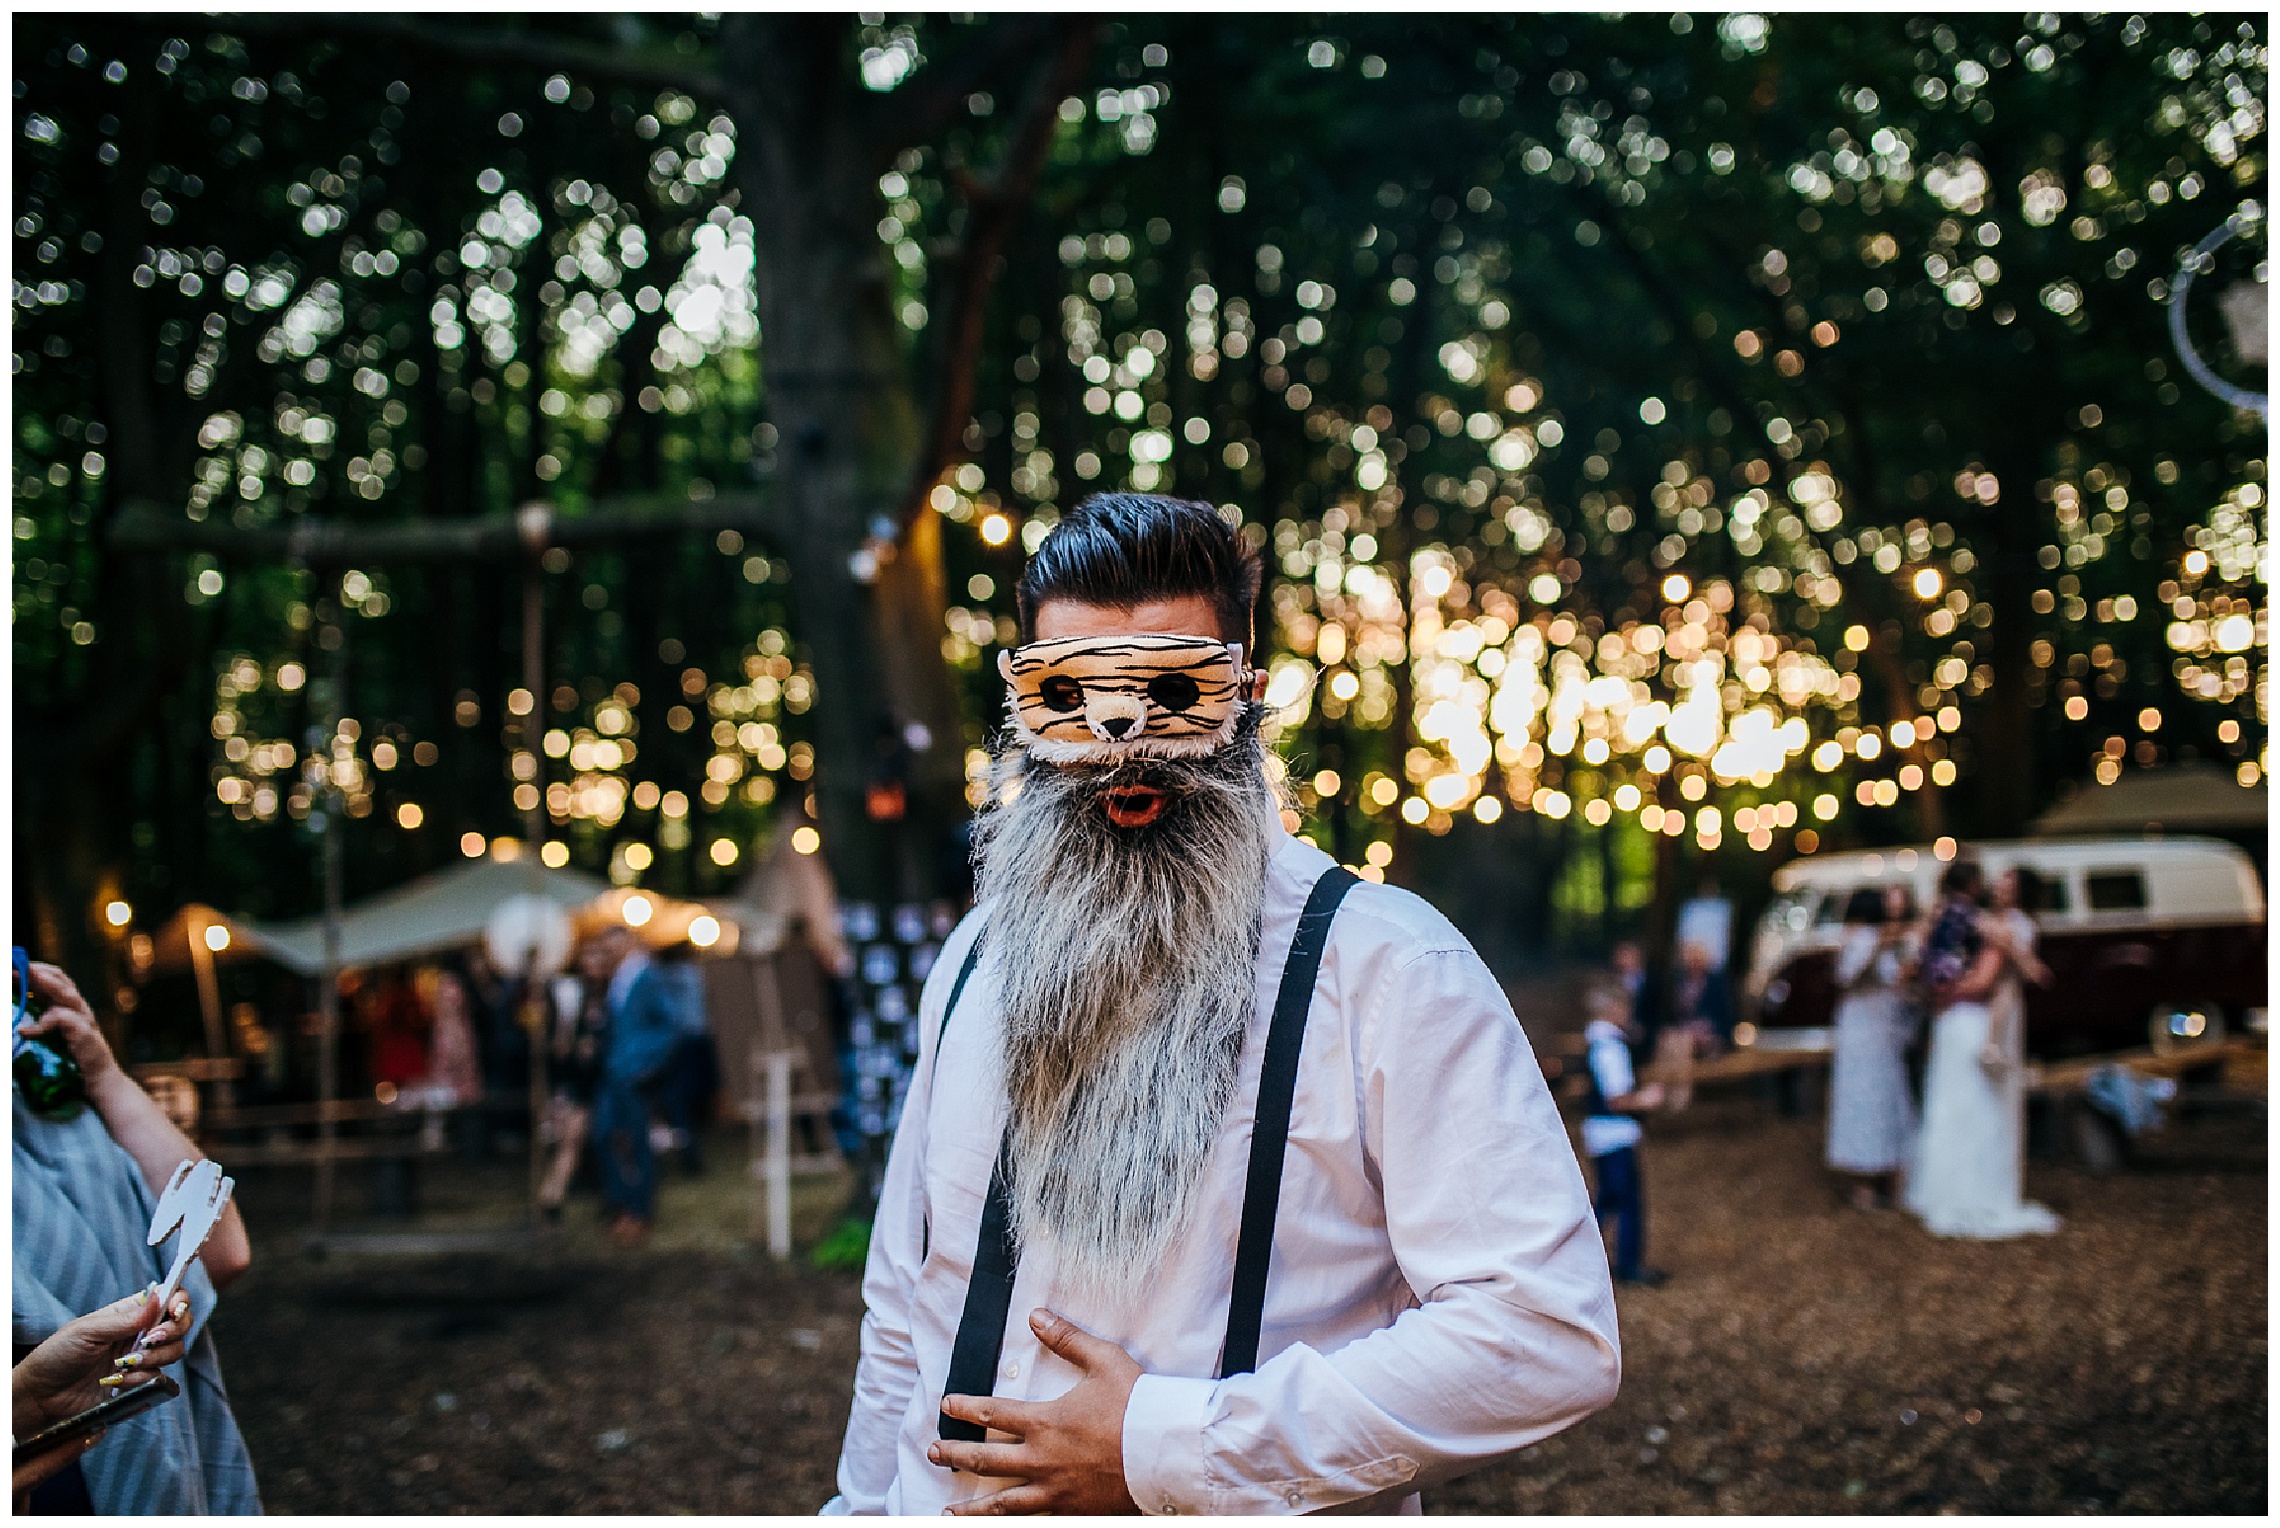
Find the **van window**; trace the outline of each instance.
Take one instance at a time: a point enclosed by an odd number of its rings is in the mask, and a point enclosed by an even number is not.
[[[2091,911],[2141,910],[2148,906],[2144,873],[2138,870],[2104,870],[2089,872],[2085,878],[2087,902]]]
[[[2038,872],[2040,877],[2038,913],[2065,913],[2070,911],[2070,891],[2066,879],[2061,875],[2046,871]]]
[[[1762,926],[1771,931],[1795,933],[1804,930],[1811,922],[1812,908],[1819,893],[1811,890],[1801,890],[1776,896],[1770,904],[1764,916]]]
[[[1841,891],[1831,891],[1823,896],[1815,920],[1818,925],[1826,926],[1838,924],[1842,919],[1844,910],[1851,895],[1851,888]]]

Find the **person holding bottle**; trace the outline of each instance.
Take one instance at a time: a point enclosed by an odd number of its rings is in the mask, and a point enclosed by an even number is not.
[[[18,1017],[16,1032],[71,1059],[82,1079],[84,1103],[30,1098],[19,1074],[12,1091],[12,1333],[19,1362],[77,1319],[165,1279],[172,1260],[171,1244],[154,1249],[145,1238],[159,1195],[181,1162],[204,1156],[117,1062],[79,990],[58,967],[30,961],[25,967],[30,995],[47,1005],[36,1017]],[[31,1512],[118,1515],[239,1515],[262,1511],[252,1467],[229,1405],[213,1338],[206,1328],[220,1291],[250,1267],[250,1246],[238,1208],[230,1204],[180,1286],[190,1301],[183,1356],[168,1369],[182,1396],[115,1425],[108,1445],[72,1462],[32,1491]]]

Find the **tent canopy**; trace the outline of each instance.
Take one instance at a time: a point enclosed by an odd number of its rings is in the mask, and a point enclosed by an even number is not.
[[[150,969],[164,974],[194,970],[191,942],[194,937],[204,942],[213,960],[221,962],[261,958],[279,958],[259,932],[245,920],[231,917],[204,903],[187,903],[150,935]],[[207,931],[217,927],[227,931],[228,939],[218,951]]]
[[[2243,787],[2228,770],[2202,764],[2126,773],[2112,785],[2085,787],[2044,813],[2032,826],[2037,837],[2143,833],[2151,829],[2173,832],[2262,832],[2267,819],[2266,793],[2261,787]]]
[[[549,868],[532,860],[503,861],[487,857],[432,873],[344,910],[341,920],[341,966],[348,969],[439,954],[475,944],[494,909],[513,896],[536,893],[575,913],[610,888],[605,880],[579,871]],[[321,976],[325,963],[324,919],[251,929],[260,952],[305,975]]]
[[[793,823],[805,823],[804,817],[793,815],[786,818],[768,855],[758,858],[732,900],[718,909],[742,925],[746,941],[759,940],[754,952],[773,951],[793,920],[801,924],[807,944],[827,971],[844,974],[854,969],[854,957],[839,927],[836,887],[821,853],[801,853],[793,846]]]

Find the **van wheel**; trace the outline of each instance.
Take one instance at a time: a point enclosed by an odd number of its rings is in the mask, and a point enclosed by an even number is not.
[[[2215,1005],[2203,1003],[2164,1003],[2156,1005],[2149,1020],[2149,1042],[2156,1055],[2171,1055],[2182,1051],[2221,1043],[2227,1037],[2223,1011]]]

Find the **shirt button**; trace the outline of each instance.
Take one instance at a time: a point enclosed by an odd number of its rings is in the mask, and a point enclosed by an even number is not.
[[[1162,1510],[1165,1515],[1176,1515],[1178,1509],[1175,1504],[1167,1503]]]
[[[1009,1360],[1002,1365],[1001,1372],[1005,1378],[1012,1379],[1018,1377],[1020,1370],[1019,1361]]]

